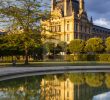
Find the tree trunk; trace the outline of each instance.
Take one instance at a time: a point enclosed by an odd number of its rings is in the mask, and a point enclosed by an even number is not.
[[[25,52],[25,63],[27,66],[28,62],[28,49],[26,47]]]

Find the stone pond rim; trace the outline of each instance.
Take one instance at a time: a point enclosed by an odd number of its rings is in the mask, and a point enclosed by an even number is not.
[[[79,73],[83,72],[81,73],[86,72],[108,72],[109,74],[110,70],[110,66],[63,66],[65,67],[61,66],[56,66],[58,67],[8,67],[0,68],[0,81],[11,79],[23,77],[38,75],[54,74],[68,73],[71,72]]]

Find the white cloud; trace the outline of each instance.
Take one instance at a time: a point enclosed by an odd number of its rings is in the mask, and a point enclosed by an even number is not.
[[[96,25],[105,27],[110,29],[110,20],[108,20],[105,18],[100,18],[95,20],[94,21],[95,26]]]

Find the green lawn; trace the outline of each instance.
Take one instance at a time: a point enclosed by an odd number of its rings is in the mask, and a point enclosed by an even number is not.
[[[104,65],[110,65],[110,62],[101,62],[87,61],[79,61],[75,62],[30,62],[28,63],[30,64],[26,65],[22,62],[18,62],[16,65],[16,67],[26,67],[24,66],[29,67],[38,67],[42,66],[43,67],[48,66],[52,67],[50,66],[94,66],[101,65],[99,66]],[[0,63],[0,67],[8,67],[12,66],[12,63]]]

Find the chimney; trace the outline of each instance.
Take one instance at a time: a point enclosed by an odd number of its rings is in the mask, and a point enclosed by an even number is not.
[[[51,0],[51,10],[52,12],[55,8],[56,2],[56,0]]]
[[[67,16],[67,0],[64,0],[64,16]]]
[[[80,10],[79,8],[80,12],[79,10],[80,14],[85,11],[85,7],[84,0],[79,0],[79,6]]]

